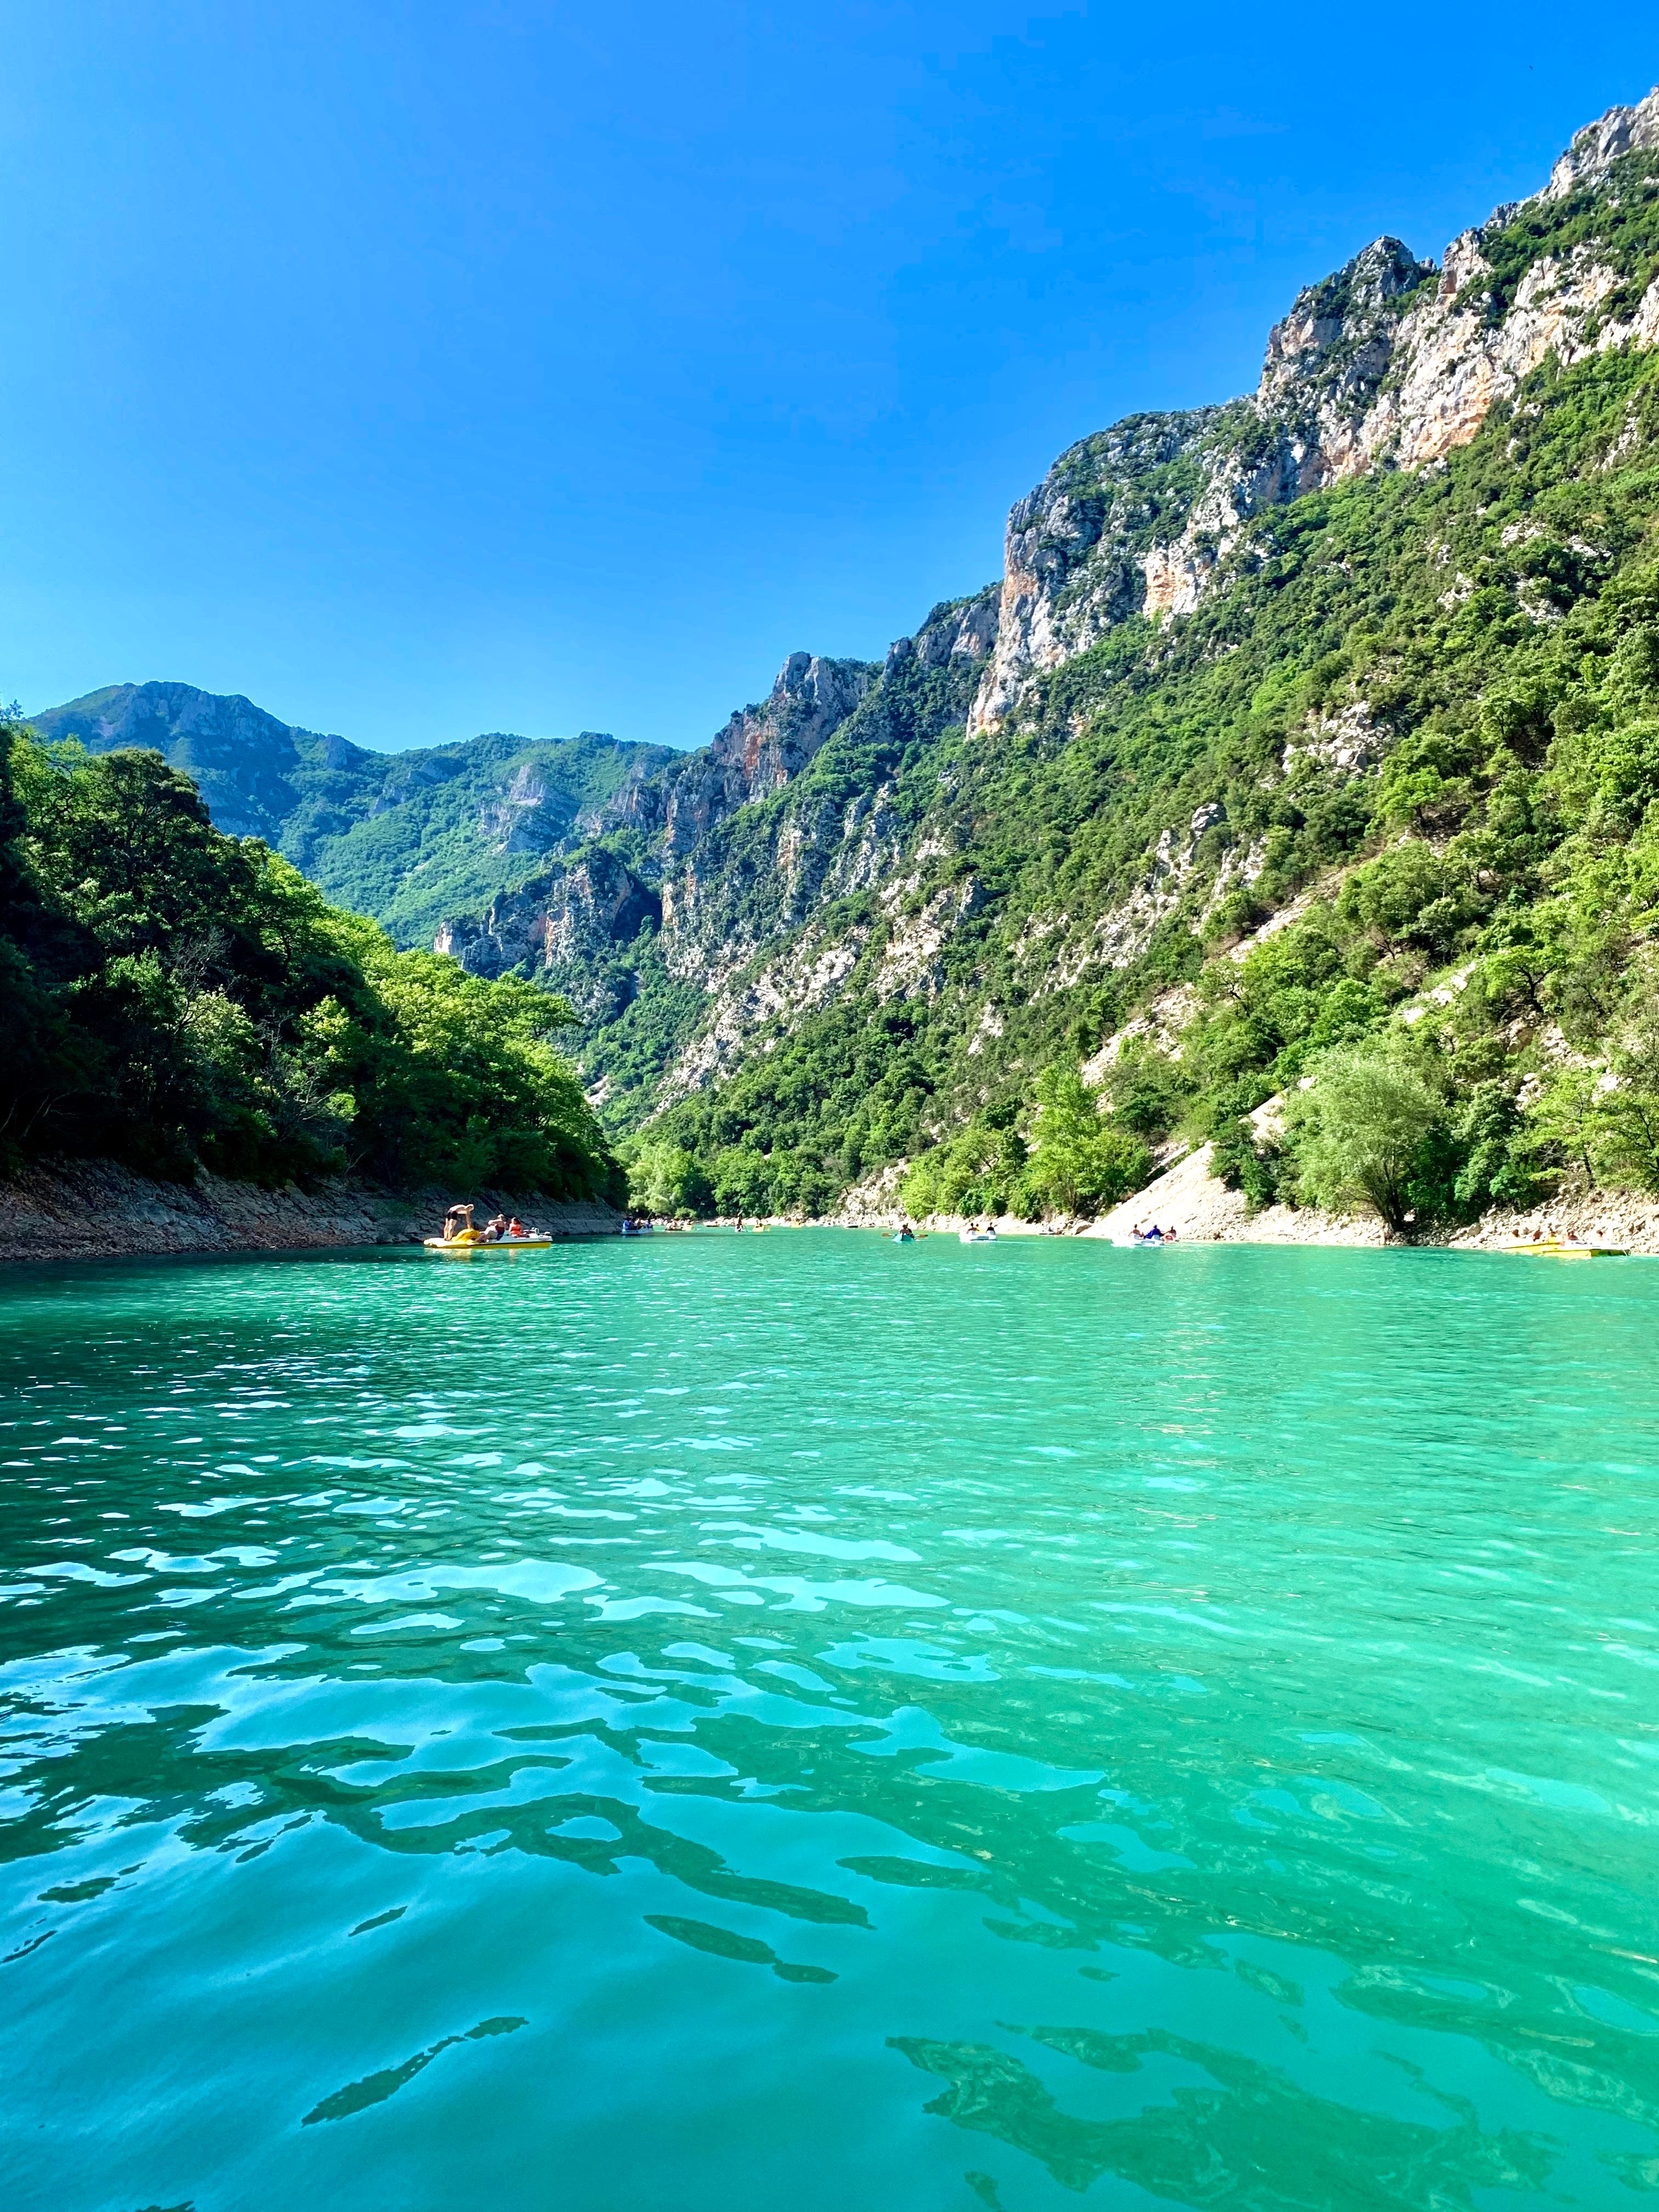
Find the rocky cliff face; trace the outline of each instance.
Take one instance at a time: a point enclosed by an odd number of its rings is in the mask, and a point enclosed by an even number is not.
[[[665,778],[665,850],[675,859],[685,855],[714,826],[753,799],[779,791],[810,762],[830,732],[847,718],[869,690],[879,670],[868,663],[830,659],[797,651],[787,658],[765,702],[738,710],[707,749],[690,756]]]
[[[1620,162],[1659,148],[1659,91],[1580,131],[1534,200],[1506,208],[1451,242],[1440,265],[1416,259],[1397,239],[1381,237],[1331,277],[1305,289],[1271,334],[1256,393],[1225,407],[1177,415],[1136,416],[1072,448],[1009,516],[998,647],[973,706],[969,732],[981,734],[1017,713],[1032,680],[1085,650],[1132,615],[1161,618],[1193,611],[1250,517],[1378,465],[1420,470],[1473,438],[1490,411],[1552,355],[1567,368],[1595,350],[1659,343],[1659,276],[1632,298],[1628,275],[1592,246],[1567,239],[1553,252],[1548,234],[1575,198],[1613,186]]]
[[[482,918],[447,921],[437,932],[434,950],[455,957],[467,971],[492,980],[512,971],[539,979],[568,997],[585,1022],[613,1018],[633,995],[630,988],[605,974],[607,962],[618,946],[631,945],[646,927],[660,926],[661,896],[614,854],[599,848],[495,900]]]
[[[878,773],[852,787],[839,775],[797,787],[796,779],[832,733],[863,762],[890,754],[919,734],[930,738],[960,720],[997,630],[995,588],[934,611],[915,635],[895,641],[884,664],[827,663],[792,655],[767,706],[772,711],[792,679],[801,686],[801,701],[782,744],[772,737],[773,714],[735,715],[711,749],[749,750],[758,734],[757,776],[762,794],[789,793],[787,801],[745,823],[737,840],[702,836],[687,848],[665,843],[662,890],[664,949],[672,973],[708,986],[747,961],[769,936],[804,925],[823,902],[870,889],[896,864],[903,846],[889,786]],[[678,774],[688,783],[699,776],[698,756]]]
[[[765,701],[738,709],[705,749],[673,758],[654,775],[631,777],[584,821],[592,836],[622,842],[630,858],[602,846],[497,898],[483,916],[446,919],[434,942],[480,975],[534,975],[568,994],[586,1021],[605,1021],[631,1001],[637,980],[627,970],[628,949],[648,931],[669,978],[711,994],[710,1031],[720,1042],[700,1052],[696,1067],[714,1066],[781,1006],[823,1001],[823,977],[804,988],[749,979],[726,1004],[726,984],[774,936],[802,927],[823,901],[869,888],[893,865],[902,843],[889,787],[848,792],[836,778],[803,786],[801,780],[832,735],[867,752],[914,735],[919,697],[938,694],[923,716],[930,736],[962,715],[996,630],[997,599],[993,589],[935,611],[915,636],[898,639],[882,664],[791,653]],[[741,835],[723,841],[722,830],[742,818]]]
[[[1632,152],[1659,152],[1659,87],[1634,106],[1616,106],[1576,134],[1568,149],[1558,159],[1541,198],[1549,200],[1563,200],[1577,189],[1594,185],[1607,176],[1617,161]]]

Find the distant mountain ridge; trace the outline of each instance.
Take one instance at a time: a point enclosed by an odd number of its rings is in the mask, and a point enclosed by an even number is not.
[[[95,754],[130,747],[156,750],[197,781],[216,826],[231,835],[261,836],[341,903],[379,919],[400,945],[430,944],[458,916],[467,917],[544,875],[556,900],[562,860],[596,839],[617,836],[635,860],[656,852],[671,862],[691,853],[714,827],[754,799],[783,788],[851,711],[879,672],[879,665],[797,653],[788,656],[768,699],[737,710],[709,744],[690,752],[586,731],[573,739],[532,739],[501,732],[388,755],[283,722],[240,695],[215,695],[179,682],[112,685],[29,718],[45,739],[76,738]],[[660,903],[638,886],[623,909],[635,926]],[[478,972],[500,973],[512,962],[477,951]]]
[[[444,918],[513,889],[556,854],[628,816],[638,786],[679,757],[668,747],[627,744],[594,732],[566,740],[532,740],[498,732],[441,746],[386,755],[283,722],[242,696],[210,694],[181,683],[149,682],[112,686],[29,718],[44,738],[76,738],[94,753],[130,747],[155,750],[196,780],[216,826],[231,835],[261,836],[338,902],[380,920],[400,945],[429,944]]]

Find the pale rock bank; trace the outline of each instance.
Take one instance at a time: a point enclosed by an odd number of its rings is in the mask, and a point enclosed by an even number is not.
[[[1210,1172],[1213,1147],[1206,1143],[1173,1164],[1121,1205],[1092,1220],[1060,1218],[1034,1224],[1008,1214],[996,1218],[999,1236],[1068,1235],[1127,1246],[1153,1222],[1182,1242],[1382,1248],[1389,1240],[1379,1220],[1366,1214],[1337,1214],[1277,1204],[1252,1213],[1244,1192],[1228,1188]],[[1462,1251],[1494,1249],[1542,1234],[1625,1246],[1635,1255],[1659,1255],[1659,1199],[1641,1194],[1595,1190],[1566,1194],[1522,1213],[1496,1210],[1465,1229],[1431,1231],[1413,1241]],[[848,1192],[833,1226],[891,1229],[904,1218],[899,1193],[908,1164],[899,1163],[865,1179]],[[1270,1100],[1250,1117],[1259,1137],[1276,1133],[1282,1100]],[[947,1236],[969,1224],[962,1216],[929,1216],[922,1227]]]

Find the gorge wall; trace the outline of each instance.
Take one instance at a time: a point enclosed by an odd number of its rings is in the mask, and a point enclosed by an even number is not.
[[[1003,578],[989,591],[935,612],[878,668],[842,664],[836,695],[818,691],[793,747],[770,735],[811,661],[793,655],[766,705],[744,711],[704,754],[669,769],[632,817],[647,839],[630,856],[644,944],[620,1000],[614,978],[621,930],[598,913],[577,932],[562,918],[586,893],[557,869],[527,894],[538,914],[526,937],[486,924],[479,939],[447,939],[490,971],[536,961],[580,1004],[611,1008],[578,1045],[598,1093],[623,1124],[714,1085],[843,996],[873,1008],[906,1003],[938,1030],[942,996],[974,1001],[949,1012],[953,1097],[933,1126],[946,1127],[981,1089],[1017,1000],[1075,994],[1092,975],[1131,970],[1163,925],[1198,896],[1192,923],[1263,878],[1265,842],[1235,836],[1218,789],[1156,824],[1079,905],[1016,895],[984,861],[996,829],[959,803],[1012,744],[1061,720],[1067,738],[1088,721],[1095,663],[1115,637],[1152,677],[1182,624],[1272,565],[1266,521],[1359,479],[1433,475],[1539,376],[1659,344],[1659,264],[1619,216],[1659,147],[1659,92],[1580,132],[1540,193],[1455,238],[1437,264],[1385,235],[1299,296],[1269,334],[1255,392],[1215,408],[1133,416],[1071,447],[1009,514]],[[1335,701],[1283,747],[1279,764],[1341,782],[1372,775],[1401,732],[1367,696]],[[1000,938],[997,961],[973,956],[953,981],[952,945]],[[614,980],[585,996],[571,951],[581,938],[581,958]],[[1454,568],[1444,588],[1469,592],[1474,580]]]
[[[1560,706],[1567,647],[1617,663],[1642,625],[1656,424],[1650,367],[1659,340],[1659,91],[1580,131],[1540,191],[1455,238],[1437,264],[1384,234],[1299,296],[1268,335],[1256,390],[1218,406],[1133,416],[1073,446],[1009,514],[1002,578],[932,612],[878,663],[790,653],[770,692],[690,754],[587,736],[559,746],[498,736],[386,760],[170,686],[121,687],[36,720],[42,729],[179,747],[225,824],[270,835],[334,895],[452,954],[475,975],[532,976],[569,1001],[567,1043],[610,1127],[731,1160],[730,1194],[812,1204],[981,1117],[1014,1116],[1038,1069],[1061,1054],[1098,1061],[1103,1041],[1181,988],[1188,1016],[1213,988],[1216,958],[1286,932],[1403,836],[1440,888],[1375,936],[1362,987],[1390,1018],[1490,917],[1503,869],[1455,856],[1486,817],[1493,744],[1527,776],[1565,762],[1570,723],[1638,711],[1640,689]],[[1503,894],[1529,907],[1549,892],[1537,871]],[[1148,1030],[1179,1053],[1177,1025]]]

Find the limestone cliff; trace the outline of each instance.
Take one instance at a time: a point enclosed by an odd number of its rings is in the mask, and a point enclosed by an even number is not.
[[[679,763],[664,776],[665,851],[677,860],[690,852],[711,829],[748,802],[779,791],[811,760],[830,732],[843,721],[866,693],[878,672],[869,663],[826,659],[803,652],[789,654],[765,702],[738,710],[707,748]]]
[[[1577,136],[1542,192],[1454,239],[1439,265],[1416,259],[1396,238],[1380,237],[1334,275],[1304,290],[1271,334],[1256,392],[1225,406],[1182,414],[1136,416],[1070,449],[1009,516],[998,647],[970,712],[969,732],[986,732],[1018,711],[1033,678],[1060,665],[1133,615],[1160,618],[1192,611],[1253,515],[1377,466],[1420,469],[1471,441],[1492,408],[1551,356],[1567,367],[1596,350],[1659,343],[1659,276],[1632,296],[1628,274],[1585,244],[1552,252],[1540,213],[1607,186],[1622,160],[1659,148],[1659,90],[1635,106],[1617,108]]]
[[[632,944],[645,928],[661,924],[661,897],[617,855],[599,847],[496,898],[481,918],[447,921],[437,932],[434,950],[455,957],[470,973],[493,979],[512,971],[541,980],[569,998],[584,1022],[615,1018],[633,993],[606,974],[606,962],[617,946]]]

